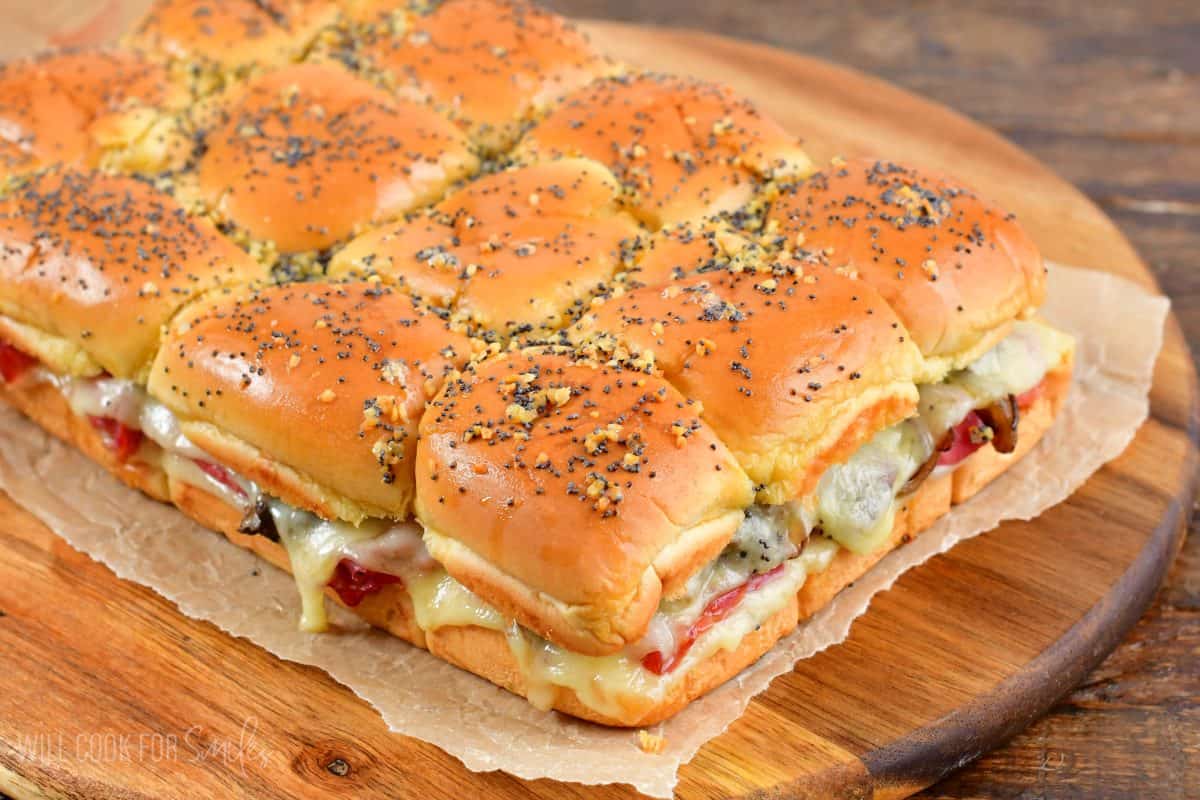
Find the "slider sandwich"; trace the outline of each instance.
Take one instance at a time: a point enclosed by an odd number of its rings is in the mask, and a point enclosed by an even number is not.
[[[294,573],[303,603],[302,629],[318,631],[327,627],[323,591],[359,610],[371,622],[417,644],[424,643],[404,581],[428,565],[418,528],[411,524],[417,427],[427,403],[434,397],[446,375],[464,366],[475,350],[472,342],[414,299],[377,282],[317,282],[224,292],[187,307],[170,325],[149,373],[148,392],[169,410],[178,434],[177,470],[169,474],[170,499],[188,515]]]
[[[480,330],[512,335],[557,329],[578,316],[619,270],[624,270],[645,231],[620,207],[620,188],[614,176],[600,163],[583,159],[566,159],[503,171],[472,181],[425,212],[374,229],[351,241],[331,258],[328,274],[334,277],[374,276],[399,286],[433,305],[453,310]]]
[[[186,92],[170,83],[166,71],[136,54],[115,50],[83,50],[41,55],[0,66],[0,184],[9,177],[60,163],[85,168],[100,167],[127,172],[156,173],[184,161],[191,143],[183,133],[177,112],[188,102]]]
[[[209,93],[257,71],[281,66],[300,60],[322,31],[339,20],[341,6],[352,7],[354,3],[340,3],[335,0],[154,0],[143,15],[122,39],[122,45],[164,65],[177,83],[198,95]]]
[[[883,161],[861,159],[835,165],[803,182],[785,185],[768,210],[765,239],[785,250],[853,276],[877,289],[892,307],[924,357],[925,366],[917,381],[920,395],[917,422],[935,450],[910,480],[926,484],[913,500],[920,523],[899,534],[895,529],[882,547],[872,535],[857,545],[845,537],[842,563],[850,575],[865,570],[885,552],[920,531],[954,504],[965,502],[1035,446],[1060,412],[1070,385],[1075,342],[1036,316],[1045,296],[1045,265],[1035,245],[1013,216],[951,178]]]
[[[291,65],[231,86],[198,116],[204,145],[193,181],[182,185],[214,219],[265,253],[286,254],[326,250],[370,224],[391,218],[437,199],[451,183],[476,171],[479,163],[464,135],[447,119],[423,105],[393,98],[384,90],[335,63]]]
[[[521,133],[522,126],[544,112],[565,93],[582,87],[598,76],[616,72],[616,65],[593,50],[586,36],[564,18],[522,0],[447,0],[422,13],[398,14],[390,9],[369,19],[369,24],[342,25],[318,44],[318,52],[357,66],[403,98],[430,104],[457,122],[488,155],[509,149]]]
[[[168,497],[159,429],[163,409],[145,393],[146,376],[159,344],[162,327],[191,300],[224,287],[266,278],[266,270],[202,219],[191,216],[169,196],[140,179],[58,167],[23,180],[0,200],[0,366],[4,399],[54,434],[77,447],[125,482],[160,500]]]

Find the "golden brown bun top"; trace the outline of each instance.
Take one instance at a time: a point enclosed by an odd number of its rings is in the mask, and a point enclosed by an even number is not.
[[[1037,247],[1013,217],[969,189],[940,176],[883,161],[860,159],[833,167],[783,191],[768,215],[768,230],[777,234],[786,246],[822,253],[831,265],[848,267],[872,285],[889,301],[925,355],[955,360],[955,356],[977,357],[976,346],[993,330],[1041,305],[1045,292],[1045,270]]]
[[[629,637],[637,637],[658,605],[661,586],[653,564],[658,554],[694,527],[734,512],[738,518],[754,496],[748,479],[699,415],[699,408],[662,379],[635,368],[578,361],[563,352],[537,348],[501,354],[469,368],[459,379],[448,381],[422,420],[418,457],[417,517],[432,535],[453,538],[494,568],[552,606],[570,606],[569,623],[551,627],[555,640],[586,652],[617,648]],[[504,608],[511,602],[496,587],[497,581],[478,574],[467,559],[449,558],[442,561],[453,574]]]
[[[920,355],[890,308],[870,286],[817,266],[808,271],[797,261],[764,264],[764,271],[736,273],[723,270],[638,289],[613,298],[584,317],[570,332],[577,341],[597,343],[604,352],[620,346],[641,354],[652,350],[662,374],[687,396],[703,403],[703,418],[728,445],[760,489],[760,501],[778,503],[809,493],[829,460],[843,459],[879,430],[913,413],[917,393],[912,379],[922,364]],[[856,427],[849,440],[835,441],[843,429],[864,414],[869,418]]]
[[[432,103],[458,121],[489,152],[509,147],[519,134],[520,125],[537,110],[613,68],[610,63],[593,51],[586,37],[564,18],[522,0],[447,0],[429,14],[411,19],[406,30],[397,32],[385,21],[364,32],[350,49],[370,69],[386,74],[399,96]]]
[[[98,166],[105,147],[122,140],[122,127],[131,126],[139,130],[129,132],[130,137],[145,129],[150,121],[133,116],[139,112],[179,107],[184,101],[183,91],[171,86],[164,69],[133,53],[100,50],[63,52],[0,65],[0,176],[38,169],[56,163],[86,167]]]
[[[621,277],[624,284],[631,287],[661,285],[692,275],[722,270],[756,269],[768,256],[763,247],[720,220],[710,220],[698,223],[684,223],[665,228],[645,239],[634,257],[634,267]]]
[[[332,276],[377,274],[436,304],[451,306],[486,328],[509,332],[560,326],[582,309],[593,292],[619,269],[640,230],[634,220],[618,210],[618,185],[609,171],[595,161],[569,159],[500,172],[472,182],[427,212],[408,221],[375,229],[353,240],[332,259],[329,272]]]
[[[224,70],[233,70],[253,64],[267,67],[281,65],[299,58],[321,28],[334,22],[338,13],[338,4],[330,0],[156,0],[124,39],[126,45],[169,59],[199,64],[213,64]]]
[[[200,161],[199,180],[202,199],[220,218],[229,220],[255,239],[273,242],[280,252],[321,250],[350,237],[359,226],[402,213],[436,198],[451,183],[478,167],[465,138],[452,123],[424,106],[392,99],[387,93],[335,64],[293,66],[262,75],[234,89],[216,115],[218,119],[205,136],[206,149]]]
[[[434,395],[447,371],[462,365],[471,354],[470,340],[447,329],[446,323],[401,293],[372,282],[351,283],[301,283],[246,292],[223,293],[189,308],[172,324],[150,374],[149,392],[186,420],[208,422],[322,486],[358,504],[369,515],[405,518],[411,510],[416,427],[426,401]],[[302,506],[327,515],[328,504],[301,497]]]
[[[14,190],[0,204],[0,310],[6,315],[73,343],[93,360],[97,367],[121,378],[136,378],[144,372],[159,340],[160,328],[186,301],[218,286],[264,278],[267,271],[205,221],[190,216],[170,196],[136,178],[63,170],[40,174]]]
[[[665,75],[643,74],[599,80],[569,95],[524,137],[516,151],[519,159],[538,160],[567,156],[586,156],[606,164],[623,184],[630,209],[652,228],[733,210],[749,201],[761,178],[806,175],[811,164],[796,140],[747,101],[723,86]]]

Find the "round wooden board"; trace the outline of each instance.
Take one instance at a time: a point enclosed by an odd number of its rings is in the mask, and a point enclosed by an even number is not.
[[[1031,523],[1008,523],[907,574],[856,623],[847,642],[801,663],[754,702],[745,715],[682,770],[679,795],[686,798],[751,795],[897,797],[914,792],[974,758],[1030,722],[1080,679],[1113,647],[1149,603],[1180,543],[1196,480],[1196,380],[1189,352],[1172,318],[1156,373],[1150,418],[1128,450],[1067,501]],[[618,797],[632,794],[626,787],[582,787],[470,772],[433,746],[390,734],[376,712],[317,670],[288,663],[183,615],[149,590],[127,583],[66,545],[11,501],[0,496],[0,786],[15,797],[320,797],[332,792],[349,797]],[[1081,194],[1014,146],[969,120],[872,78],[800,56],[701,34],[592,23],[590,30],[609,52],[647,67],[699,75],[732,84],[802,135],[815,158],[870,153],[937,167],[961,176],[1018,213],[1050,259],[1111,270],[1152,288],[1154,281],[1115,226]],[[175,750],[158,737],[178,736]]]

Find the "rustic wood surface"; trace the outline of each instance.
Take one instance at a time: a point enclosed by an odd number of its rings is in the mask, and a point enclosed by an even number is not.
[[[1200,4],[1186,0],[1072,0],[891,3],[884,0],[746,0],[550,0],[550,5],[568,14],[689,27],[760,41],[861,69],[948,105],[1003,133],[1079,188],[1104,209],[1136,247],[1170,297],[1194,355],[1200,347]],[[1200,537],[1190,535],[1168,580],[1151,609],[1119,648],[1052,712],[998,750],[927,791],[924,797],[1171,798],[1200,796]]]
[[[1200,102],[1195,73],[1200,57],[1200,12],[1187,4],[1031,4],[1023,9],[993,2],[959,5],[834,4],[830,2],[663,0],[653,3],[559,0],[551,4],[577,16],[604,16],[694,26],[779,44],[860,68],[947,103],[998,129],[1081,187],[1133,240],[1171,296],[1193,349],[1200,339],[1200,278],[1187,257],[1200,245]],[[216,796],[302,794],[305,789],[348,790],[346,769],[357,787],[396,787],[395,750],[361,747],[380,724],[358,703],[337,724],[317,722],[323,702],[347,703],[342,692],[313,670],[277,663],[252,648],[227,655],[222,637],[207,626],[180,621],[171,606],[144,590],[121,583],[14,511],[7,540],[35,570],[27,581],[8,584],[0,596],[0,637],[12,661],[37,661],[36,637],[58,649],[62,661],[25,672],[24,694],[9,694],[8,706],[22,705],[32,721],[53,713],[78,715],[81,720],[136,721],[136,729],[187,731],[195,720],[215,720],[187,746],[212,746],[204,763],[222,764],[221,742],[236,741],[244,714],[233,708],[209,709],[204,700],[215,685],[192,689],[187,668],[133,666],[152,651],[165,659],[222,663],[221,689],[267,712],[308,720],[287,736],[271,739],[263,757],[291,759],[269,790],[251,761],[225,770],[181,770]],[[1192,537],[1153,608],[1123,644],[1065,702],[1011,743],[929,790],[927,797],[1171,798],[1193,796],[1200,769],[1200,543]],[[870,637],[909,606],[904,594],[927,590],[1006,549],[980,543],[961,550],[888,596],[872,628],[837,656],[821,657],[789,684],[792,692],[820,691],[823,669],[846,668],[851,679],[871,656]],[[135,610],[106,623],[96,636],[115,645],[102,663],[72,642],[70,623],[77,615],[35,614],[34,598],[51,577],[90,603],[130,604]],[[23,783],[0,741],[0,784],[23,796],[70,783],[80,796],[98,796],[112,765],[84,765],[82,782],[46,771],[35,775],[38,786]],[[812,760],[815,741],[754,740],[752,732],[774,718],[754,710],[749,723],[739,723],[733,740],[762,746],[775,766]],[[264,669],[313,687],[297,708],[246,686],[242,676]],[[705,750],[683,785],[697,795],[740,786],[720,781],[724,738]],[[168,693],[179,706],[172,720],[151,717],[138,697],[143,686]],[[428,746],[403,749],[405,764],[420,763],[433,772],[445,770],[444,757]],[[557,787],[498,782],[510,794],[555,795]],[[176,758],[148,764],[156,778],[180,777]],[[848,787],[863,787],[857,759],[846,759],[842,773]],[[411,781],[405,794],[443,794],[449,787]],[[1185,410],[1166,402],[1164,422],[1187,423]],[[128,733],[128,723],[83,729]],[[113,675],[126,683],[114,692]]]
[[[1147,603],[1176,544],[1184,510],[1172,503],[1190,488],[1196,457],[1182,429],[1194,425],[1195,378],[1177,327],[1172,324],[1156,381],[1152,418],[1127,454],[1104,470],[1071,500],[1035,521],[972,540],[909,575],[878,601],[844,645],[803,663],[773,686],[726,735],[710,744],[682,773],[681,795],[689,797],[775,793],[889,797],[914,790],[1023,725],[1081,677]],[[286,663],[181,615],[150,591],[114,579],[109,571],[75,552],[6,500],[0,504],[0,764],[0,787],[19,796],[58,797],[392,796],[623,797],[620,788],[593,790],[468,773],[436,748],[387,734],[379,717],[318,671]],[[1146,280],[1129,246],[1098,210],[1030,158],[960,117],[825,65],[723,40],[599,27],[607,44],[667,68],[692,63],[702,74],[727,74],[798,131],[822,109],[822,120],[809,126],[814,154],[880,149],[962,173],[1023,215],[1049,257],[1080,262],[1091,248],[1092,262]],[[1150,780],[1182,797],[1197,766],[1193,729],[1179,723],[1172,747],[1119,769],[1141,772],[1125,793],[1138,794]],[[936,790],[950,796],[1052,793],[1053,761],[1014,760],[1007,783]],[[1141,746],[1158,745],[1164,726],[1108,732],[1130,758]],[[1121,791],[1114,783],[1074,785],[1086,797]],[[1184,698],[1195,692],[1178,670],[1173,691]],[[1096,767],[1105,781],[1113,763]],[[176,737],[173,749],[154,735]]]

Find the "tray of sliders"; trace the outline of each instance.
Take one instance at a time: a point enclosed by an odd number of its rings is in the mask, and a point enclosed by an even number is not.
[[[603,784],[578,793],[672,792],[684,795],[910,793],[1011,734],[1079,680],[1141,613],[1175,552],[1194,483],[1194,377],[1189,356],[1165,310],[1136,254],[1098,210],[1025,154],[955,114],[867,78],[815,61],[700,35],[571,22],[525,2],[454,0],[434,4],[159,0],[113,44],[43,52],[0,67],[0,398],[60,442],[33,448],[99,465],[77,489],[57,489],[62,470],[8,458],[1,630],[11,679],[0,698],[0,788],[27,796],[182,796],[189,786],[274,798],[338,788],[360,797],[477,789],[491,796],[557,795],[566,785],[465,768]],[[266,564],[245,573],[286,587],[287,647],[160,587],[117,530],[102,552],[71,535],[126,501],[143,515],[144,496],[205,528],[205,545]],[[364,672],[340,672],[312,653],[372,654],[382,639],[442,695],[398,722]],[[165,773],[142,759],[89,758],[77,743],[144,728],[184,742]],[[929,561],[877,599],[843,645],[824,651],[903,570],[1005,517],[1037,515],[1123,451],[1063,504]],[[1078,303],[1147,329],[1118,342],[1093,331]],[[1094,291],[1079,269],[1047,267],[1048,258],[1100,268],[1130,281]],[[720,703],[719,726],[674,751],[681,729]],[[381,709],[384,719],[320,671],[288,664],[219,628],[327,672]],[[124,577],[156,588],[188,614],[65,547],[41,522]],[[1097,453],[1080,474],[1055,468],[1054,450]],[[198,757],[207,742],[239,739],[239,759]],[[987,517],[1017,493],[1039,498],[1030,511]],[[25,734],[71,731],[73,750]],[[604,770],[624,752],[646,772]],[[242,597],[220,574],[203,592]],[[102,654],[138,642],[136,664]],[[32,699],[49,689],[61,701],[46,715]],[[32,482],[69,500],[38,503]],[[496,755],[470,737],[489,725]]]

